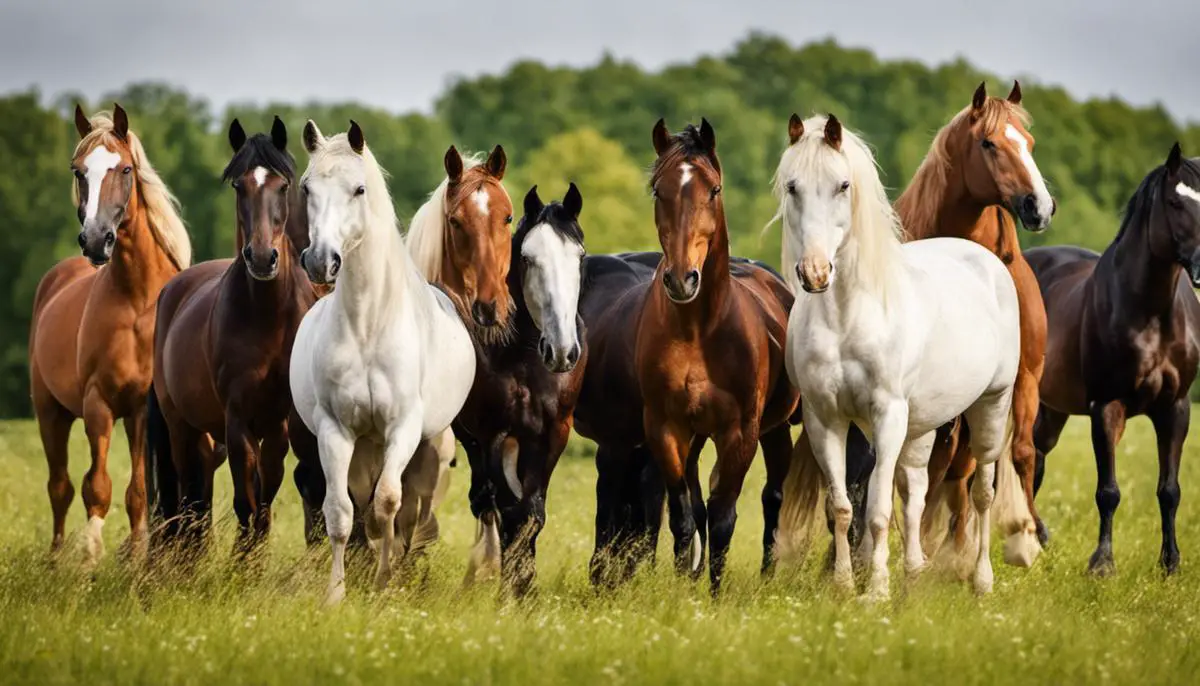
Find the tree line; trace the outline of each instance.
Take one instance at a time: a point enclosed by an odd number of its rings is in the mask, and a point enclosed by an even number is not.
[[[734,252],[778,264],[779,230],[762,231],[776,209],[769,182],[785,142],[788,115],[831,112],[873,144],[886,183],[894,194],[902,190],[924,156],[935,131],[968,102],[977,83],[986,80],[993,94],[1004,95],[1012,83],[959,60],[931,68],[915,61],[881,60],[867,50],[845,48],[830,40],[796,47],[777,37],[757,33],[748,36],[726,53],[651,71],[607,55],[587,68],[554,67],[532,61],[518,62],[501,74],[451,80],[429,113],[398,114],[356,103],[301,103],[233,104],[218,113],[204,98],[159,82],[134,84],[93,103],[69,93],[47,100],[34,90],[0,98],[0,213],[0,268],[8,285],[0,304],[0,417],[30,415],[26,351],[31,304],[38,280],[57,259],[77,254],[78,221],[70,201],[70,155],[77,138],[70,115],[77,101],[90,113],[120,101],[158,170],[181,201],[198,260],[232,255],[234,242],[233,195],[217,180],[230,155],[224,131],[235,116],[249,132],[267,130],[274,114],[286,121],[300,167],[306,162],[299,140],[304,121],[313,117],[327,134],[345,129],[351,117],[359,122],[374,153],[388,172],[399,217],[408,219],[441,179],[444,149],[488,150],[500,143],[509,155],[509,172],[504,181],[517,206],[530,185],[538,184],[543,198],[559,198],[574,180],[584,193],[583,227],[592,253],[657,248],[645,172],[654,159],[649,130],[660,116],[675,130],[704,116],[715,126],[723,169],[727,213]],[[1186,154],[1200,155],[1200,124],[1180,125],[1161,106],[1134,107],[1116,98],[1076,101],[1062,89],[1023,81],[1024,103],[1032,115],[1038,163],[1060,205],[1051,230],[1038,236],[1022,233],[1023,243],[1073,243],[1101,250],[1115,234],[1120,211],[1142,177],[1164,159],[1172,142],[1181,140]]]

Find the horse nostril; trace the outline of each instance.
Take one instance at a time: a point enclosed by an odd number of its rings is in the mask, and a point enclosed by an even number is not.
[[[688,271],[685,277],[685,283],[690,288],[695,288],[700,279],[700,274],[698,270],[694,269]]]
[[[567,360],[570,365],[575,365],[579,360],[581,353],[581,346],[576,342],[568,353]]]
[[[340,270],[342,262],[340,255],[334,252],[332,259],[332,264],[330,272],[330,276],[336,276]]]
[[[669,272],[664,272],[662,278],[663,283],[666,288],[671,288],[672,284],[671,276]]]
[[[270,267],[274,268],[278,264],[279,252],[277,249],[273,249],[271,254],[270,261]]]
[[[86,237],[84,232],[80,232],[78,236],[78,243],[81,249],[86,247]]]
[[[303,269],[307,270],[306,259],[309,251],[306,247],[300,254],[300,264]]]
[[[538,342],[538,349],[543,361],[548,365],[552,363],[552,351],[545,338],[541,337]]]
[[[1028,213],[1032,214],[1036,212],[1037,208],[1037,203],[1036,198],[1032,195],[1026,195],[1023,200],[1023,209]]]
[[[246,245],[242,251],[242,256],[245,261],[249,262],[252,258],[252,253],[250,245]]]

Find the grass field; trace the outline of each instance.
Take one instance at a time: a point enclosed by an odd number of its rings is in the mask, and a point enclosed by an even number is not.
[[[190,578],[142,579],[127,572],[114,553],[129,531],[123,507],[114,507],[104,532],[109,555],[93,576],[47,560],[51,518],[45,490],[46,468],[33,422],[0,422],[0,683],[174,684],[423,683],[992,683],[1183,683],[1200,670],[1200,570],[1192,563],[1200,542],[1193,474],[1198,439],[1188,441],[1178,533],[1184,558],[1179,576],[1164,581],[1156,566],[1160,538],[1153,434],[1146,420],[1132,421],[1120,450],[1119,473],[1124,498],[1115,523],[1116,576],[1100,581],[1083,574],[1095,537],[1094,469],[1084,420],[1075,419],[1051,459],[1039,504],[1055,535],[1050,547],[1031,571],[1006,568],[995,548],[996,592],[979,600],[966,585],[926,578],[906,590],[898,556],[893,555],[893,603],[875,608],[835,596],[813,563],[764,583],[758,578],[762,469],[757,464],[743,495],[726,596],[714,603],[705,589],[675,578],[664,561],[668,535],[661,539],[660,565],[611,595],[598,596],[586,581],[594,512],[594,466],[588,459],[563,459],[550,489],[547,526],[541,538],[537,595],[519,603],[499,602],[494,587],[462,588],[472,524],[465,502],[466,470],[455,469],[452,494],[441,513],[443,540],[434,550],[424,580],[377,595],[368,590],[369,563],[359,564],[344,604],[330,612],[319,607],[328,572],[328,552],[305,553],[297,495],[288,478],[277,504],[275,529],[265,554],[249,566],[231,560],[232,510],[227,470],[221,470],[217,500],[218,538],[203,566]],[[128,474],[127,448],[118,437],[111,457],[117,503],[121,501]],[[71,444],[73,481],[78,486],[86,465],[86,442],[78,425]],[[74,504],[68,527],[77,532],[83,524],[82,502]]]

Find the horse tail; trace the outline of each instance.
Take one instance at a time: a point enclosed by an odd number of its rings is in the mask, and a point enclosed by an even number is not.
[[[147,499],[151,520],[151,528],[164,522],[174,516],[177,501],[178,479],[171,453],[169,429],[160,407],[154,386],[152,381],[147,398],[146,465],[145,473]]]
[[[1036,535],[1036,526],[1020,478],[1016,472],[1013,457],[1014,430],[1013,423],[1010,418],[1005,444],[996,468],[995,497],[992,510],[992,521],[1006,536],[1004,555],[1005,562],[1011,566],[1030,567],[1041,552],[1041,547]]]
[[[811,544],[818,513],[822,511],[824,475],[809,442],[806,432],[802,432],[793,448],[791,465],[783,486],[783,498],[779,514],[776,542],[776,555],[779,560],[798,562],[805,556]]]

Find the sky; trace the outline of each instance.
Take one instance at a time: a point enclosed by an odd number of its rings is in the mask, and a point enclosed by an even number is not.
[[[588,65],[606,52],[652,69],[705,54],[722,54],[753,29],[779,35],[795,45],[832,36],[843,45],[869,48],[882,58],[908,58],[935,65],[961,56],[989,72],[1063,86],[1076,97],[1117,95],[1139,106],[1161,102],[1178,121],[1200,121],[1200,2],[1181,0],[831,0],[607,0],[584,2],[573,0],[403,0],[299,2],[295,0],[102,0],[0,0],[0,94],[36,86],[46,98],[73,91],[94,99],[136,80],[163,80],[203,96],[219,107],[231,102],[352,100],[397,111],[428,111],[450,77],[500,72],[517,59],[533,58],[553,64]]]

